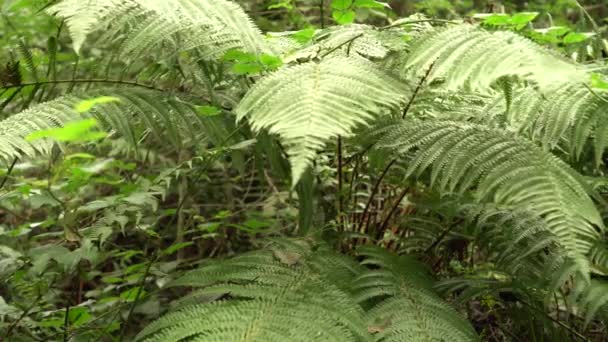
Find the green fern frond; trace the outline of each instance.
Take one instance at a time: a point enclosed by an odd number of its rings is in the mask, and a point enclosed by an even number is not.
[[[258,54],[267,51],[267,46],[259,30],[238,4],[224,0],[118,0],[98,1],[64,0],[48,8],[48,12],[66,20],[74,41],[74,49],[78,52],[89,35],[95,32],[106,30],[103,36],[106,41],[122,40],[122,54],[139,53],[156,49],[162,44],[168,44],[169,49],[184,51],[200,47],[204,48],[209,56],[214,57],[234,48]]]
[[[110,89],[89,91],[85,93],[68,95],[52,101],[39,104],[12,116],[0,122],[0,159],[10,163],[15,158],[24,156],[31,157],[39,153],[44,154],[50,152],[53,142],[45,139],[35,140],[30,142],[25,139],[29,134],[41,130],[60,127],[69,122],[80,120],[86,117],[95,117],[103,126],[116,132],[136,146],[142,133],[142,128],[148,128],[158,141],[168,142],[177,148],[189,140],[195,142],[204,130],[203,120],[197,114],[193,107],[174,97],[161,98],[157,92],[151,91],[115,88]],[[111,95],[119,99],[119,102],[104,103],[97,106],[88,113],[81,113],[76,110],[76,106],[83,101],[105,95]]]
[[[481,125],[452,121],[427,121],[423,122],[404,122],[383,130],[388,133],[379,141],[378,146],[392,150],[404,155],[413,153],[408,163],[407,175],[420,174],[429,168],[431,184],[438,187],[439,191],[450,193],[455,191],[461,193],[472,188],[479,201],[488,200],[502,206],[514,206],[527,209],[543,217],[549,229],[569,251],[585,256],[603,228],[603,223],[595,206],[587,193],[588,189],[578,174],[562,161],[541,149],[531,142],[506,131]]]
[[[345,258],[323,246],[312,252],[310,243],[298,239],[294,243],[273,243],[264,250],[249,253],[227,260],[211,264],[194,271],[175,281],[171,286],[191,286],[197,288],[199,294],[223,294],[227,299],[207,304],[187,305],[180,310],[165,316],[145,328],[136,340],[151,341],[308,341],[366,341],[369,336],[364,328],[363,311],[335,281],[333,272],[337,266],[332,260]],[[355,275],[339,271],[341,283],[350,284]]]
[[[441,81],[446,89],[459,89],[465,87],[475,91],[485,91],[499,79],[505,77],[515,76],[532,81],[544,88],[553,84],[584,79],[585,75],[577,65],[566,60],[527,39],[508,31],[489,32],[472,25],[458,25],[435,30],[416,39],[411,45],[411,53],[407,56],[402,75],[409,79],[412,74],[421,74],[433,65],[428,81]]]
[[[429,341],[438,340],[461,341],[479,341],[478,337],[470,324],[436,294],[432,289],[432,280],[423,266],[419,264],[410,257],[393,255],[382,249],[370,246],[359,249],[360,254],[365,257],[363,263],[375,268],[361,275],[355,282],[355,289],[359,303],[372,303],[376,300],[380,301],[367,312],[368,328],[375,336],[375,341]]]
[[[580,291],[576,291],[573,295],[576,304],[581,311],[581,313],[584,317],[586,326],[595,318],[600,315],[603,320],[608,319],[608,282],[601,280],[593,280],[586,286],[578,286],[584,290]]]
[[[295,185],[315,157],[317,151],[321,150],[326,142],[338,136],[349,136],[355,127],[367,124],[375,117],[399,107],[405,97],[407,87],[381,71],[372,63],[359,57],[346,57],[337,56],[325,58],[318,62],[312,62],[288,67],[280,70],[259,81],[247,94],[236,109],[238,119],[248,118],[256,132],[267,128],[270,133],[277,134],[286,145],[292,167],[293,184]]]
[[[520,89],[516,92],[506,117],[507,124],[532,139],[541,142],[546,148],[551,149],[559,145],[564,147],[577,159],[589,144],[594,146],[596,166],[602,162],[601,158],[608,145],[608,120],[605,114],[608,109],[608,102],[600,98],[581,83],[568,82],[552,85],[547,90],[540,91],[527,87]],[[501,95],[488,107],[491,116],[504,115],[506,109]]]

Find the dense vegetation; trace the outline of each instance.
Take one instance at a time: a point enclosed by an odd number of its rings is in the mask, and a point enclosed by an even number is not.
[[[0,341],[608,341],[608,180],[605,154],[608,147],[608,5],[603,1],[469,1],[283,0],[234,2],[227,0],[4,0],[1,10],[0,139]]]

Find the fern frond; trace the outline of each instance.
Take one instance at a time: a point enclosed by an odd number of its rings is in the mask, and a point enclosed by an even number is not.
[[[370,62],[359,57],[346,57],[336,56],[326,58],[318,62],[312,62],[288,67],[280,70],[259,81],[247,94],[236,109],[238,119],[248,118],[256,132],[267,128],[270,133],[277,134],[286,145],[292,167],[293,184],[296,184],[306,169],[327,141],[338,136],[349,136],[355,127],[369,123],[372,118],[399,107],[405,97],[406,89],[404,85],[382,72]]]
[[[503,31],[489,32],[472,25],[459,25],[441,29],[434,30],[427,34],[417,38],[411,45],[411,52],[407,57],[402,73],[403,77],[410,78],[412,73],[416,74],[434,65],[428,81],[442,81],[445,88],[453,90],[465,87],[475,91],[480,90],[485,91],[499,79],[504,77],[515,76],[532,81],[544,88],[555,83],[561,83],[565,81],[582,81],[585,75],[577,65],[566,60],[525,38],[511,32]]]
[[[372,307],[367,313],[368,329],[375,334],[375,341],[427,341],[438,340],[461,341],[479,341],[478,337],[470,324],[436,294],[432,289],[432,280],[423,267],[410,257],[393,255],[377,247],[368,247],[360,248],[359,253],[365,257],[363,263],[375,268],[361,275],[355,282],[358,301],[372,303],[376,300],[381,301]]]
[[[49,102],[39,104],[4,120],[0,121],[0,159],[9,162],[18,157],[32,157],[39,153],[44,154],[49,153],[53,143],[45,139],[30,141],[26,141],[25,137],[34,132],[45,129],[61,127],[68,122],[79,120],[85,117],[93,117],[97,119],[107,128],[113,130],[135,145],[137,144],[143,128],[148,128],[158,140],[164,142],[170,142],[173,146],[178,147],[188,140],[195,142],[205,128],[202,120],[191,106],[174,97],[159,98],[159,93],[151,91],[117,88],[110,88],[104,90],[100,89],[79,94],[71,94]],[[77,104],[87,99],[109,95],[116,97],[121,101],[98,105],[89,113],[81,114],[76,109]]]
[[[207,56],[218,56],[230,49],[236,48],[254,53],[261,53],[267,51],[267,46],[259,30],[238,4],[225,0],[120,0],[98,1],[64,0],[48,8],[48,12],[66,20],[73,38],[74,48],[78,53],[89,34],[103,30],[107,30],[104,34],[105,40],[114,41],[118,39],[122,41],[122,54],[139,53],[156,49],[162,44],[168,44],[170,49],[185,51],[199,47],[206,48]]]
[[[579,158],[586,146],[592,145],[595,153],[596,166],[602,162],[602,156],[608,145],[608,120],[605,114],[608,109],[608,102],[600,98],[581,83],[568,82],[553,85],[542,91],[527,87],[520,89],[515,93],[510,107],[507,114],[502,96],[498,97],[493,104],[488,105],[490,116],[505,115],[507,124],[532,139],[541,142],[546,148],[551,149],[561,144],[575,158]]]
[[[479,125],[453,121],[428,121],[424,122],[405,122],[397,124],[391,128],[384,127],[382,131],[387,132],[377,145],[403,154],[414,153],[409,161],[407,175],[420,174],[431,167],[430,176],[431,184],[438,187],[440,191],[450,193],[455,191],[460,193],[473,188],[478,201],[488,200],[502,206],[514,206],[527,209],[543,217],[549,229],[570,252],[586,255],[594,241],[598,239],[603,223],[595,206],[587,193],[588,189],[578,174],[562,161],[529,141],[502,130]]]
[[[189,305],[178,311],[165,316],[147,327],[139,335],[137,340],[152,341],[353,341],[365,341],[369,337],[364,328],[362,309],[351,299],[349,293],[341,289],[334,278],[336,265],[332,260],[345,258],[338,254],[322,247],[313,252],[309,243],[300,239],[293,243],[272,243],[267,249],[238,256],[232,259],[214,263],[194,271],[175,281],[171,286],[191,286],[197,288],[199,294],[224,294],[230,298],[207,304]],[[341,283],[349,284],[355,275],[339,271]]]

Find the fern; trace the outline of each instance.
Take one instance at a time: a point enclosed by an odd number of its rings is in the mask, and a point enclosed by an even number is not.
[[[360,249],[360,254],[365,257],[363,264],[376,268],[361,275],[356,281],[357,300],[362,303],[380,301],[372,307],[367,314],[368,326],[370,330],[375,333],[376,341],[431,341],[438,340],[461,341],[475,341],[480,340],[468,322],[459,316],[457,312],[439,298],[432,289],[432,280],[425,269],[413,259],[405,256],[395,256],[382,249],[375,247],[365,247]]]
[[[60,127],[69,122],[79,120],[87,116],[91,116],[97,119],[107,128],[115,131],[136,146],[143,132],[142,128],[147,128],[158,141],[168,142],[177,148],[188,141],[196,142],[204,131],[204,122],[197,114],[192,106],[188,105],[176,98],[159,98],[156,91],[112,88],[89,91],[85,93],[68,95],[49,102],[39,104],[4,120],[0,121],[0,158],[9,164],[15,157],[32,157],[39,153],[45,154],[49,152],[53,142],[44,139],[31,141],[25,139],[29,134],[44,129]],[[110,94],[118,98],[120,102],[108,103],[97,106],[90,113],[82,114],[77,111],[75,107],[79,103],[90,98]]]
[[[411,259],[394,256],[376,249],[363,249],[361,254],[367,257],[362,264],[384,269],[365,271],[360,265],[320,244],[307,239],[285,240],[271,241],[264,249],[240,255],[232,259],[214,263],[188,273],[168,286],[194,286],[195,292],[179,301],[177,309],[148,326],[138,335],[137,340],[148,341],[366,341],[418,340],[432,336],[442,336],[454,341],[477,341],[475,333],[466,322],[431,290],[431,280],[422,266]],[[420,332],[420,324],[433,324],[441,329],[436,332]],[[379,305],[369,305],[376,300],[382,300]],[[410,317],[416,317],[415,322],[407,322]],[[367,315],[363,308],[371,308]],[[392,319],[386,322],[387,314]]]
[[[503,97],[499,95],[494,102],[488,105],[487,111],[493,116],[505,116],[507,124],[528,137],[539,142],[548,149],[552,149],[561,144],[574,158],[578,158],[585,151],[585,147],[592,144],[595,155],[596,165],[601,164],[601,158],[608,145],[608,122],[604,114],[608,108],[608,102],[602,99],[580,83],[567,82],[552,85],[542,92],[528,87],[520,89],[515,93],[508,112],[505,107]]]
[[[487,92],[490,86],[503,77],[515,76],[535,82],[542,88],[566,81],[584,80],[585,74],[578,66],[526,39],[514,33],[505,31],[489,32],[472,25],[457,25],[442,29],[436,29],[416,39],[411,45],[411,53],[407,55],[401,74],[407,78],[429,68],[434,63],[429,79],[430,82],[436,81],[441,82],[446,89],[454,90],[464,88]]]
[[[200,289],[196,296],[222,294],[231,298],[212,303],[189,305],[160,319],[143,330],[137,340],[152,341],[184,341],[188,340],[225,341],[364,341],[367,337],[362,318],[363,311],[340,286],[350,283],[354,274],[336,267],[334,260],[345,258],[323,247],[313,253],[305,240],[286,244],[273,243],[271,247],[264,250],[248,253],[223,262],[218,262],[194,271],[175,281],[171,286],[191,286]],[[339,280],[333,278],[337,274],[342,275]]]
[[[120,0],[98,1],[64,0],[50,7],[47,11],[67,21],[74,43],[74,48],[78,53],[89,34],[105,29],[104,40],[111,41],[122,39],[122,52],[124,56],[131,53],[139,54],[145,51],[151,51],[158,48],[160,44],[168,44],[169,49],[184,51],[202,47],[209,57],[219,56],[229,49],[239,49],[254,53],[260,53],[269,51],[259,30],[237,4],[224,0]]]
[[[346,57],[336,56],[324,58],[320,61],[287,67],[266,77],[256,84],[246,95],[235,110],[238,120],[247,117],[255,131],[266,129],[271,133],[277,134],[286,145],[292,167],[293,184],[296,184],[306,169],[312,162],[317,151],[321,150],[327,141],[338,136],[349,136],[355,127],[366,124],[371,121],[374,117],[398,108],[405,97],[406,89],[404,85],[376,68],[371,62],[358,57]]]
[[[498,129],[494,129],[481,125],[450,121],[430,121],[426,122],[405,122],[383,128],[388,133],[379,141],[378,146],[396,151],[402,155],[417,150],[410,160],[407,175],[418,174],[433,166],[430,174],[431,184],[438,186],[439,191],[460,193],[474,188],[477,200],[489,200],[500,205],[524,207],[544,218],[549,229],[569,251],[583,255],[587,254],[593,242],[599,238],[598,230],[603,229],[603,223],[593,203],[587,194],[587,187],[581,180],[579,175],[559,159],[548,153],[543,151],[530,142]]]

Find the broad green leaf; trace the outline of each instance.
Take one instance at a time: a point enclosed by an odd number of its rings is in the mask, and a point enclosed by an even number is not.
[[[120,102],[120,99],[116,97],[108,96],[102,96],[100,97],[99,97],[82,101],[76,105],[76,111],[80,113],[86,112],[93,108],[95,106],[101,104],[115,102]]]
[[[237,63],[233,65],[231,69],[234,73],[239,75],[254,74],[261,72],[263,69],[261,65],[257,63]]]
[[[282,66],[284,64],[283,63],[280,57],[275,56],[267,54],[264,54],[260,55],[260,61],[266,68],[270,70],[274,70]]]
[[[199,115],[204,117],[211,116],[219,115],[221,112],[218,108],[214,106],[205,105],[203,106],[196,106],[196,110]]]
[[[587,40],[588,36],[583,33],[574,32],[570,32],[564,37],[563,42],[565,44],[573,44],[581,42]]]
[[[355,7],[360,8],[389,8],[390,10],[390,5],[386,3],[378,1],[372,0],[355,0],[354,5]]]
[[[120,293],[119,297],[126,302],[131,302],[138,298],[140,299],[146,296],[146,292],[143,288],[139,287],[135,287]]]
[[[331,8],[335,10],[341,11],[345,11],[350,9],[352,6],[353,5],[353,1],[351,0],[333,0],[331,4]]]
[[[355,12],[351,10],[346,10],[348,11],[334,11],[332,14],[333,19],[339,24],[343,25],[344,24],[349,24],[355,21],[355,16],[356,16]]]
[[[291,35],[291,38],[295,40],[299,43],[301,44],[305,44],[311,41],[315,34],[316,33],[316,29],[314,27],[310,27],[305,29],[298,31]]]
[[[170,246],[163,251],[163,254],[167,255],[171,255],[180,250],[188,247],[194,244],[192,241],[190,241],[186,242],[176,243]]]
[[[91,118],[67,123],[64,127],[42,130],[29,134],[26,138],[27,141],[32,141],[44,138],[51,138],[57,141],[64,142],[85,142],[98,140],[107,136],[107,133],[98,131],[91,130],[98,125],[97,120]]]

